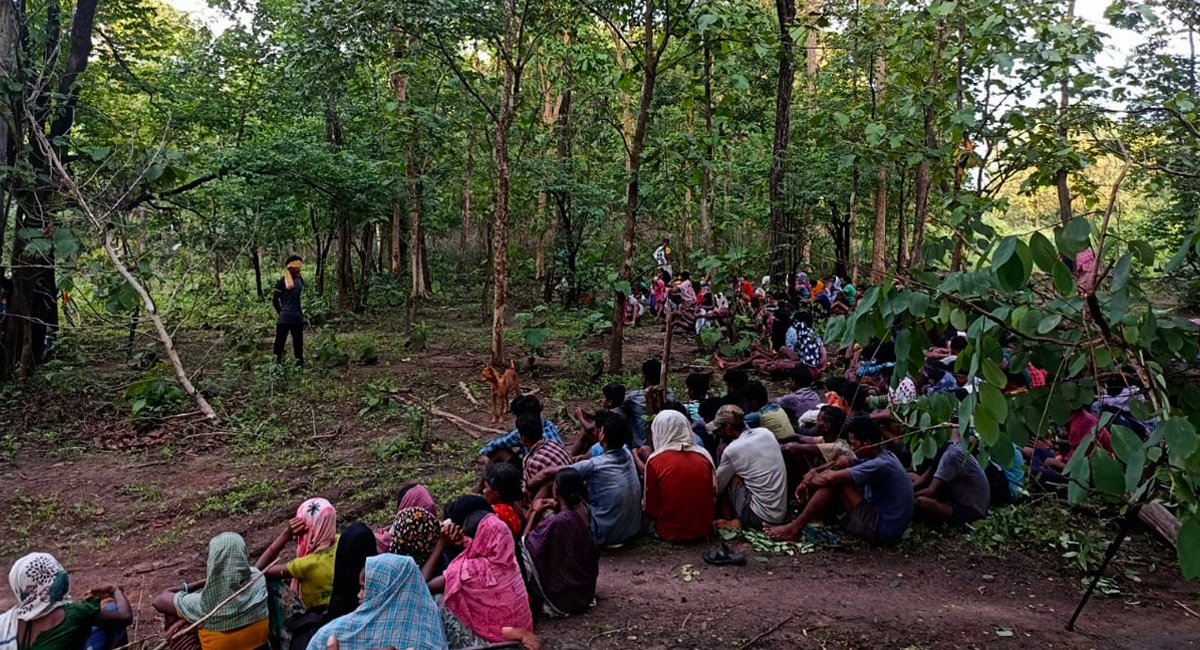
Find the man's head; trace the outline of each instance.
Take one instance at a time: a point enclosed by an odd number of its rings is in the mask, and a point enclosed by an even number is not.
[[[606,409],[611,409],[618,408],[624,403],[626,392],[625,387],[619,383],[614,382],[606,385],[602,390],[603,398],[602,403],[602,407]]]
[[[494,463],[488,467],[485,475],[483,496],[492,506],[500,503],[512,503],[523,499],[521,470],[509,463]]]
[[[566,507],[573,508],[587,499],[587,490],[586,483],[579,471],[571,466],[560,469],[556,477],[554,487],[554,496]]]
[[[542,440],[543,436],[543,427],[540,415],[531,412],[527,412],[517,416],[516,425],[519,436],[523,445],[527,447],[532,447]]]
[[[811,313],[805,310],[800,310],[794,314],[793,318],[795,323],[809,327],[813,326],[813,317]]]
[[[667,238],[663,238],[661,244],[662,242],[662,246],[666,247],[669,246],[669,239]]]
[[[742,397],[749,379],[748,375],[745,371],[739,370],[731,370],[724,373],[723,379],[729,396]]]
[[[689,399],[697,401],[703,400],[707,397],[711,384],[711,375],[707,373],[689,373],[685,380],[685,385],[687,389]]]
[[[620,412],[609,411],[602,428],[598,425],[599,438],[604,448],[609,451],[617,450],[626,446],[630,442],[632,435],[630,424]]]
[[[869,416],[855,416],[847,421],[845,425],[848,440],[856,455],[869,458],[877,456],[882,450],[882,432]]]
[[[662,365],[660,361],[656,359],[649,359],[642,364],[642,377],[643,387],[655,386],[660,384],[661,378]]]
[[[699,417],[706,422],[710,422],[714,420],[720,408],[724,403],[722,398],[713,396],[701,401],[698,408]]]
[[[714,419],[706,425],[707,429],[726,441],[730,441],[738,437],[744,430],[744,413],[741,408],[735,405],[724,405],[718,411]]]
[[[686,271],[682,271],[679,275],[679,276],[682,280],[686,282],[690,282],[690,272]]]
[[[821,407],[816,422],[816,430],[818,435],[822,437],[828,442],[834,442],[840,437],[843,431],[846,420],[845,413],[840,409],[829,405]]]
[[[797,364],[790,373],[789,384],[791,390],[795,391],[811,387],[813,383],[812,373],[807,367],[802,364]]]
[[[747,382],[745,387],[744,398],[749,408],[755,412],[761,409],[768,403],[768,393],[766,387],[760,382],[756,380]]]
[[[967,338],[964,336],[956,336],[950,340],[950,349],[953,354],[957,355],[962,353],[966,348],[968,344]]]
[[[532,413],[540,417],[543,409],[541,404],[535,395],[522,395],[511,401],[510,408],[510,413],[518,417],[525,413]]]

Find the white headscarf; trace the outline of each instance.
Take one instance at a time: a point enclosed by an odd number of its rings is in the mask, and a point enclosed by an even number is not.
[[[19,621],[34,621],[71,602],[68,575],[57,559],[46,553],[32,553],[17,560],[10,571],[9,580],[17,605],[0,616],[0,650],[16,650],[18,646],[17,636]]]
[[[670,410],[664,410],[655,417],[651,425],[651,434],[654,451],[647,460],[647,463],[656,456],[667,451],[681,451],[695,453],[703,456],[712,466],[713,462],[709,453],[702,447],[695,444],[695,438],[687,417],[678,411]]]

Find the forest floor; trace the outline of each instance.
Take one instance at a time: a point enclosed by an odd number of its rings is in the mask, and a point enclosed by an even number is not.
[[[117,334],[75,337],[73,359],[54,361],[38,378],[0,392],[0,566],[33,549],[54,552],[68,567],[77,593],[99,583],[123,584],[137,609],[136,639],[162,635],[149,603],[159,589],[203,576],[207,540],[223,530],[241,532],[254,553],[265,549],[304,498],[323,495],[337,506],[343,523],[362,519],[379,526],[390,518],[395,487],[416,479],[428,485],[440,504],[466,490],[477,477],[475,456],[485,436],[410,407],[409,399],[453,413],[480,426],[488,425],[487,390],[477,381],[491,335],[475,309],[431,307],[420,315],[428,327],[428,350],[409,350],[398,322],[352,318],[335,324],[337,345],[329,334],[308,338],[309,369],[281,369],[268,362],[270,323],[191,330],[178,336],[183,358],[224,417],[218,428],[201,424],[186,401],[156,395],[152,359],[126,353]],[[1175,649],[1200,647],[1197,586],[1182,579],[1171,549],[1144,530],[1136,530],[1072,634],[1063,629],[1081,594],[1082,567],[1095,567],[1115,529],[1113,513],[1097,508],[1070,510],[1045,500],[995,516],[973,536],[918,525],[897,550],[874,550],[860,544],[792,556],[742,547],[752,559],[745,567],[713,568],[700,559],[706,545],[680,546],[644,541],[603,558],[597,606],[585,616],[536,624],[541,636],[594,648],[952,648]],[[547,317],[549,337],[533,370],[522,374],[522,387],[537,390],[548,414],[574,436],[566,412],[576,406],[594,407],[606,377],[590,377],[587,350],[606,349],[607,338],[586,333],[585,313]],[[661,353],[662,333],[648,323],[627,333],[626,367]],[[671,372],[677,391],[691,365],[708,363],[691,342],[678,337]],[[129,404],[140,397],[152,408],[165,398],[175,417],[132,417]],[[0,609],[12,606],[8,591],[0,589]],[[320,357],[333,364],[344,353],[349,363],[322,368]],[[469,386],[480,405],[473,404],[457,383]],[[519,336],[511,336],[508,349],[522,350]]]

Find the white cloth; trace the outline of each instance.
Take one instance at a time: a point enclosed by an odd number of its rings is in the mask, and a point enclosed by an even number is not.
[[[17,605],[0,616],[0,650],[18,650],[17,636],[19,622],[36,620],[71,602],[66,571],[55,557],[46,553],[31,553],[17,560],[10,571],[9,580]]]

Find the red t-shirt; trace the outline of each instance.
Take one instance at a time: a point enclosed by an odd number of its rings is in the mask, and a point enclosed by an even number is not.
[[[664,540],[689,540],[707,537],[712,529],[715,497],[712,464],[703,456],[696,453],[680,451],[667,451],[652,458],[646,468],[646,514],[655,519],[656,534]]]
[[[1098,423],[1097,416],[1086,410],[1078,410],[1072,414],[1068,423],[1068,441],[1072,452],[1063,459],[1068,461],[1082,443],[1088,434],[1092,433]],[[1097,444],[1111,455],[1113,451],[1110,433],[1106,428],[1097,430],[1093,440],[1093,445]],[[1089,450],[1083,450],[1085,454]]]

